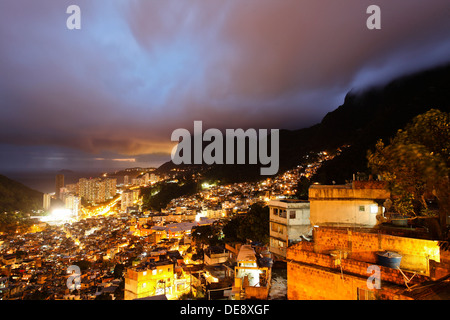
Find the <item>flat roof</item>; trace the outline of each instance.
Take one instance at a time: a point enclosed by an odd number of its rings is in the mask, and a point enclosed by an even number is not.
[[[166,295],[165,294],[161,294],[161,295],[150,296],[141,298],[133,299],[134,300],[168,300]]]
[[[314,184],[309,187],[311,189],[352,189],[352,185],[351,184],[343,185],[328,185]]]
[[[250,246],[252,245],[242,245],[240,249],[237,257],[237,261],[256,261],[256,255],[254,249]]]
[[[285,199],[281,199],[279,200],[270,200],[268,205],[273,207],[292,208],[292,209],[309,207],[310,202],[307,200],[303,200]]]

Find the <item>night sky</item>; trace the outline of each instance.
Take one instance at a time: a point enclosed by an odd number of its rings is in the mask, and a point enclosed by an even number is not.
[[[261,128],[298,129],[318,123],[326,114],[341,105],[347,92],[387,82],[395,77],[450,61],[450,0],[393,0],[379,1],[349,0],[142,0],[135,1],[115,0],[0,0],[0,173],[19,170],[70,169],[75,170],[145,166],[156,166],[170,159],[170,134],[177,128],[192,129],[194,120],[202,120],[204,128]],[[381,30],[366,29],[367,7],[373,3],[381,7]],[[66,9],[71,3],[81,7],[81,30],[68,30]]]

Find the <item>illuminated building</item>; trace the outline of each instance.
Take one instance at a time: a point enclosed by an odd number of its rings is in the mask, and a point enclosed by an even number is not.
[[[284,258],[286,257],[286,249],[292,242],[299,241],[303,235],[308,235],[311,231],[311,226],[309,218],[310,214],[310,205],[308,201],[290,200],[273,200],[269,202],[270,214],[270,251],[277,256]]]
[[[382,203],[390,197],[390,193],[385,189],[385,184],[380,181],[354,181],[350,184],[342,185],[312,185],[309,189],[309,198],[311,210],[310,220],[312,225],[326,226],[340,226],[357,225],[365,227],[374,227],[377,223],[377,217],[381,217],[384,213]]]
[[[143,180],[144,185],[148,185],[150,180],[149,177],[149,173],[145,173],[142,178]]]
[[[71,210],[74,217],[78,217],[80,208],[80,197],[71,194],[65,197],[65,208]]]
[[[135,267],[128,268],[125,277],[125,285],[124,300],[130,300],[159,295],[163,294],[170,295],[174,293],[173,282],[174,284],[174,269],[172,261],[168,260],[161,260],[154,262],[144,262]]]
[[[106,199],[108,199],[113,198],[116,194],[116,190],[117,180],[114,178],[110,178],[108,179],[104,179],[103,181],[105,184],[105,195]]]
[[[81,178],[79,181],[79,195],[86,200],[95,203],[100,203],[104,202],[109,199],[113,198],[116,194],[116,179],[106,179],[96,178],[92,179]]]
[[[271,279],[271,260],[258,259],[254,250],[251,245],[242,245],[236,259],[237,265],[235,268],[235,278],[232,290],[232,296],[235,300],[239,300],[243,298],[248,299],[257,299],[262,300],[267,299],[269,291]]]
[[[64,187],[64,175],[62,174],[57,174],[55,180],[55,195],[57,199],[60,199],[60,189]]]
[[[44,193],[43,196],[43,208],[46,212],[50,207],[51,203],[51,198],[50,194]]]
[[[288,300],[404,300],[427,299],[440,296],[439,290],[448,290],[449,284],[442,280],[450,274],[450,251],[441,250],[438,240],[428,231],[422,228],[406,228],[396,227],[394,223],[377,224],[376,215],[383,215],[383,208],[380,204],[390,195],[379,181],[353,181],[353,184],[328,186],[312,185],[309,190],[309,197],[311,205],[310,219],[313,226],[312,237],[306,241],[302,241],[286,248]]]
[[[134,204],[134,200],[133,191],[131,190],[125,190],[121,195],[121,210],[122,212],[126,212],[128,207],[132,207]]]
[[[446,299],[438,296],[448,291],[449,285],[447,281],[442,281],[450,274],[450,251],[441,251],[437,240],[424,239],[426,235],[422,232],[412,229],[388,227],[383,229],[379,228],[325,227],[320,226],[314,228],[312,241],[303,241],[287,248],[287,296],[289,300],[404,300],[427,299]],[[398,266],[379,258],[380,254],[386,252],[394,253],[401,258]]]
[[[213,247],[211,246],[204,250],[204,263],[207,265],[214,265],[224,263],[229,259],[229,255],[228,251],[223,248],[219,247]]]
[[[153,173],[151,173],[149,179],[150,183],[155,183],[159,181],[159,177]]]
[[[68,184],[64,187],[67,189],[67,192],[73,194],[78,195],[79,193],[79,185],[78,183],[74,183],[72,184]]]

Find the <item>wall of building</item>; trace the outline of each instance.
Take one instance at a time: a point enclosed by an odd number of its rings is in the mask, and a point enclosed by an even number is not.
[[[376,290],[377,299],[410,299],[401,294],[406,288],[404,275],[411,280],[407,285],[411,286],[422,283],[431,279],[438,279],[448,274],[450,270],[450,252],[440,252],[437,241],[403,237],[339,228],[328,228],[320,227],[314,229],[314,241],[310,242],[304,241],[289,247],[286,255],[288,274],[288,299],[357,299],[361,293],[368,292],[367,279],[373,274],[368,268],[376,264],[376,257],[375,252],[382,250],[396,251],[403,255],[401,266],[401,270],[380,266],[381,290]]]
[[[287,245],[286,241],[283,241],[273,237],[270,237],[269,250],[272,253],[278,256],[282,257],[286,257],[286,251]]]
[[[309,219],[310,213],[310,207],[309,202],[301,201],[281,201],[273,200],[269,202],[270,212],[270,245],[269,250],[278,256],[285,257],[286,253],[286,249],[290,240],[299,240],[303,234],[310,234],[311,226]]]
[[[359,181],[355,181],[351,184],[347,185],[312,185],[309,189],[310,213],[310,220],[312,225],[325,225],[354,224],[368,226],[373,226],[377,224],[376,216],[383,213],[383,207],[374,200],[382,201],[390,197],[390,193],[382,188],[381,184],[377,184],[375,181],[370,183],[364,183]]]
[[[210,265],[224,263],[228,260],[229,254],[228,252],[223,252],[225,253],[211,254],[204,254],[204,262],[206,265]]]
[[[359,232],[354,229],[348,228],[332,228],[320,227],[314,229],[314,251],[323,253],[332,250],[340,250],[347,253],[349,258],[355,260],[376,263],[377,260],[376,251],[392,251],[397,252],[402,255],[400,267],[403,270],[409,270],[423,274],[429,275],[429,260],[440,261],[440,254],[438,241],[395,236],[385,234],[365,232]]]
[[[311,207],[310,220],[312,225],[330,225],[334,224],[339,225],[339,224],[346,225],[354,224],[368,226],[375,226],[377,223],[376,215],[382,213],[382,207],[379,207],[377,203],[371,200],[359,200],[311,200]]]
[[[288,300],[353,300],[362,299],[361,295],[371,295],[377,299],[389,300],[400,299],[410,299],[401,295],[402,288],[391,285],[382,285],[381,290],[368,289],[367,284],[367,277],[360,277],[346,273],[342,274],[339,269],[330,269],[292,262],[287,264],[287,271],[288,283],[287,294]],[[289,279],[297,279],[294,281],[289,281]]]
[[[172,286],[174,278],[173,265],[171,264],[158,265],[156,268],[141,271],[137,271],[133,269],[127,269],[125,278],[124,299],[129,300],[151,296],[158,294],[157,289],[158,287],[161,292],[161,285],[158,281],[165,281],[166,292],[168,293],[172,292]]]
[[[268,296],[269,291],[269,287],[246,287],[245,290],[245,298],[247,299],[266,300]]]
[[[384,188],[384,184],[378,184],[374,182],[353,181],[353,183],[348,185],[311,185],[309,189],[309,199],[386,199],[390,197],[390,193]]]

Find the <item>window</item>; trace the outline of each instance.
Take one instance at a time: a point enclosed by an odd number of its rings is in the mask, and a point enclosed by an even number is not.
[[[144,271],[143,274],[143,276],[146,276],[147,275],[147,271]]]
[[[290,211],[290,219],[295,219],[296,217],[296,212],[294,211]]]
[[[365,210],[365,206],[359,206],[359,210],[360,212],[364,212]]]
[[[155,268],[153,271],[152,269],[152,275],[156,275],[157,271]]]
[[[376,205],[371,205],[370,208],[370,213],[374,214],[377,213],[378,213],[378,205],[374,204]]]
[[[283,226],[275,223],[271,223],[271,231],[276,232],[282,234],[283,234],[284,230]]]
[[[376,300],[375,293],[374,291],[369,290],[361,288],[357,288],[357,299],[360,300]]]

